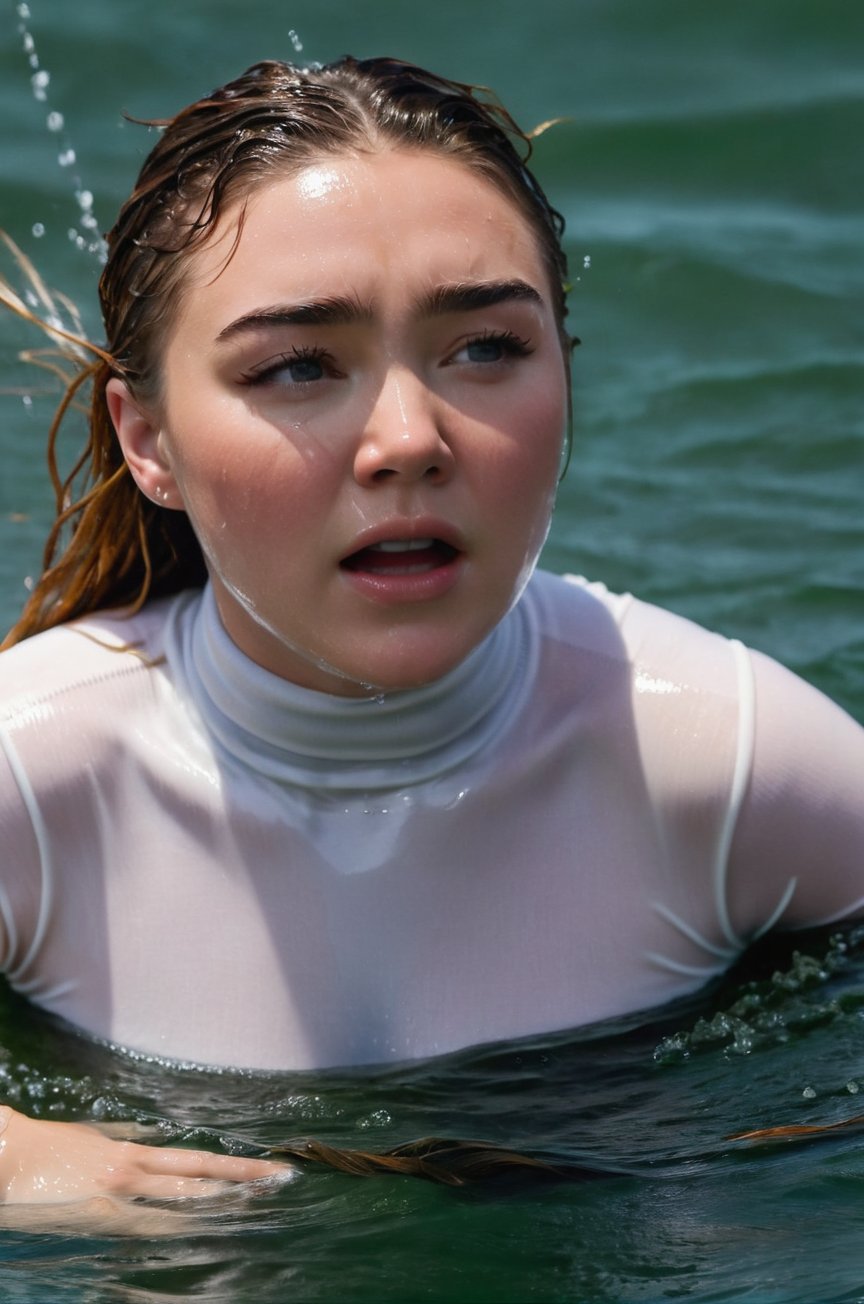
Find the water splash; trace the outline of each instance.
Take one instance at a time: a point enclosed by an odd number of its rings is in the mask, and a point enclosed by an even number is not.
[[[28,25],[32,17],[30,4],[16,3],[17,29],[30,71],[31,91],[36,102],[47,107],[45,126],[50,134],[59,138],[58,165],[64,169],[73,168],[77,160],[76,152],[67,135],[64,115],[49,103],[50,72],[42,66],[35,40]],[[107,256],[107,247],[99,231],[99,224],[93,210],[93,195],[83,184],[79,176],[73,174],[72,183],[74,196],[79,212],[76,226],[68,230],[69,239],[80,251],[96,256],[103,264]],[[36,221],[31,229],[34,237],[41,238],[45,233],[45,224]]]
[[[774,971],[770,977],[748,980],[735,992],[732,1001],[711,1015],[698,1017],[693,1026],[665,1037],[655,1049],[654,1058],[659,1065],[677,1063],[694,1055],[719,1051],[727,1055],[745,1055],[779,1045],[805,1034],[810,1030],[843,1018],[864,1004],[864,997],[832,989],[828,982],[846,968],[850,950],[860,946],[862,939],[857,930],[847,936],[836,934],[831,937],[825,955],[815,956],[794,951],[788,968]],[[811,1088],[807,1087],[802,1094],[808,1099]]]

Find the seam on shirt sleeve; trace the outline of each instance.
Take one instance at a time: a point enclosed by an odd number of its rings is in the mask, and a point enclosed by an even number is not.
[[[728,892],[729,855],[743,800],[752,775],[755,735],[755,682],[752,664],[748,650],[739,640],[732,639],[730,645],[735,669],[738,706],[738,719],[735,760],[728,801],[718,839],[714,868],[714,888],[717,917],[724,936],[733,947],[742,950],[746,943],[734,930],[729,913]]]

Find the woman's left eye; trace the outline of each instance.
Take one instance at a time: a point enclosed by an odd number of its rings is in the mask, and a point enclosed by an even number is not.
[[[511,358],[527,356],[533,351],[528,341],[522,339],[510,331],[494,332],[489,331],[464,342],[448,359],[448,363],[459,363],[492,364],[501,362]]]

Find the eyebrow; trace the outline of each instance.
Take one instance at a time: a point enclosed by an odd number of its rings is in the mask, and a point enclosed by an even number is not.
[[[236,336],[281,326],[295,326],[342,325],[372,318],[372,310],[352,297],[329,297],[292,305],[277,305],[255,310],[236,319],[223,328],[216,337],[217,343],[222,343]]]
[[[216,337],[217,344],[229,341],[237,336],[282,326],[333,326],[371,320],[374,315],[372,306],[362,304],[357,298],[336,296],[290,305],[275,305],[255,310],[236,319],[223,328]],[[414,305],[417,316],[439,316],[451,313],[476,311],[509,301],[525,301],[540,305],[542,301],[541,293],[520,278],[502,281],[478,282],[463,282],[436,287],[418,297]]]
[[[519,278],[502,281],[476,282],[463,282],[436,287],[416,301],[417,314],[433,316],[477,310],[510,301],[527,301],[538,305],[542,303],[542,296],[534,287]]]

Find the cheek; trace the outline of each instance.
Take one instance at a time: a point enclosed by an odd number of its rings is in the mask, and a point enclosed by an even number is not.
[[[320,511],[323,503],[333,497],[334,461],[320,444],[304,443],[270,424],[250,417],[248,411],[236,415],[222,408],[202,422],[200,414],[194,426],[174,423],[172,467],[188,513],[200,531],[215,529],[217,534],[254,533],[276,528],[290,534],[293,525]]]
[[[502,489],[510,500],[514,500],[521,512],[530,516],[535,509],[540,514],[546,511],[548,501],[557,487],[566,428],[566,402],[553,395],[537,395],[530,401],[514,407],[508,416],[509,437],[501,460],[500,473],[505,483]]]

